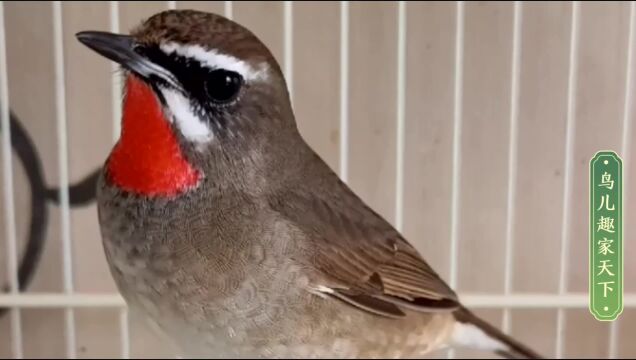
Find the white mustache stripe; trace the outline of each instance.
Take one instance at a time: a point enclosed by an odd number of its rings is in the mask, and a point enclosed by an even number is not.
[[[167,107],[171,114],[170,121],[174,121],[185,138],[194,143],[203,144],[213,140],[214,136],[213,132],[207,124],[203,121],[192,111],[190,102],[182,93],[177,90],[160,86],[159,88],[164,98]]]

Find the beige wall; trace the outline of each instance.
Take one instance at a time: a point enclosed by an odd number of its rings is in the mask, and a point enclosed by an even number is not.
[[[572,3],[524,3],[521,39],[518,155],[514,231],[513,291],[521,293],[556,293],[558,289],[563,205],[566,120]],[[509,143],[513,8],[509,3],[466,3],[465,16],[459,228],[458,292],[502,294],[503,290]],[[456,7],[454,3],[408,3],[407,20],[404,234],[448,280],[449,270]],[[397,5],[393,2],[358,2],[350,3],[349,184],[375,209],[393,222],[395,212],[397,37]],[[629,3],[581,4],[573,156],[570,238],[567,291],[587,292],[587,163],[598,149],[621,149],[629,22]],[[76,2],[63,4],[65,73],[70,181],[79,181],[103,161],[112,142],[111,64],[77,43],[73,34],[83,29],[109,30],[109,3]],[[339,2],[294,3],[293,64],[294,107],[302,134],[335,169],[340,168],[339,139],[340,25]],[[52,7],[50,2],[4,2],[11,106],[31,135],[41,155],[48,184],[58,184],[52,20]],[[113,293],[115,289],[103,257],[94,205],[72,210],[71,221],[76,291],[90,293]],[[118,311],[111,309],[84,309],[76,311],[79,357],[119,356]],[[30,309],[22,311],[26,357],[65,356],[62,310]],[[566,311],[565,355],[569,357],[607,357],[610,324],[597,322],[586,308]],[[281,2],[235,2],[234,18],[254,31],[283,63],[283,7]],[[516,310],[512,312],[512,333],[550,357],[555,352],[556,310]],[[42,263],[29,292],[62,292],[62,258],[59,208],[50,207],[51,219]],[[27,228],[29,195],[23,171],[14,156],[14,177],[18,241],[22,242]],[[120,28],[126,31],[149,15],[166,8],[166,2],[120,2]],[[625,292],[636,293],[636,246],[636,226],[625,219]],[[619,320],[619,356],[636,356],[636,310],[627,308]],[[132,326],[132,356],[161,356],[166,350],[134,320]],[[10,357],[9,320],[0,318],[0,357]],[[223,2],[178,2],[178,7],[223,12]],[[632,220],[636,211],[636,193],[627,184],[626,213]],[[0,234],[0,280],[6,277],[4,230]],[[499,325],[501,310],[479,311]],[[626,165],[630,185],[636,182],[636,166]]]

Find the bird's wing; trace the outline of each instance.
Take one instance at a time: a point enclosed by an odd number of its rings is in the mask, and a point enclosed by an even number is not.
[[[316,270],[319,275],[315,285],[319,291],[371,312],[392,317],[404,317],[404,309],[428,312],[456,310],[460,305],[455,293],[438,275],[409,243],[386,221],[363,203],[357,196],[347,190],[334,196],[326,196],[322,193],[305,191],[286,191],[284,196],[270,198],[270,206],[284,218],[300,229],[310,243],[310,258],[308,266]]]

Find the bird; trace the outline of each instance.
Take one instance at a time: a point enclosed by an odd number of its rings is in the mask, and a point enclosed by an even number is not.
[[[472,347],[510,358],[540,358],[539,354],[475,315],[405,237],[358,196],[305,141],[297,126],[282,68],[265,44],[251,30],[219,14],[186,9],[161,11],[145,19],[126,35],[99,31],[82,31],[76,34],[77,40],[100,55],[120,65],[123,79],[121,133],[101,167],[97,188],[97,213],[104,252],[113,278],[130,311],[148,321],[185,356],[201,358],[253,357],[258,358],[385,358],[420,357],[445,348]]]

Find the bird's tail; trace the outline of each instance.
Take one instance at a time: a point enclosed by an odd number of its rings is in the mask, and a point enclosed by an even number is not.
[[[453,329],[452,340],[454,346],[469,347],[488,351],[492,351],[503,357],[511,359],[539,359],[543,358],[539,354],[522,344],[512,338],[472,313],[467,309],[462,307],[454,313],[456,320],[455,328]]]

